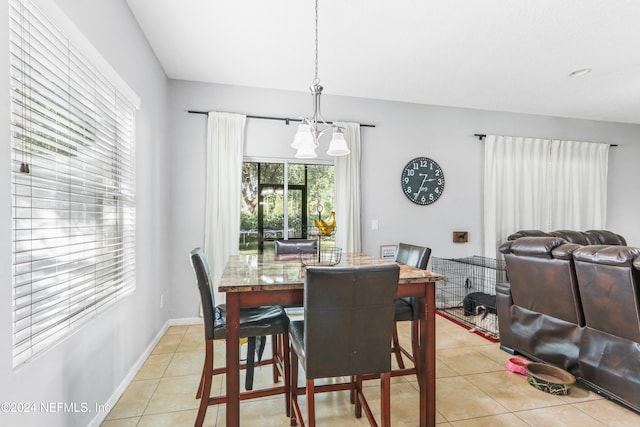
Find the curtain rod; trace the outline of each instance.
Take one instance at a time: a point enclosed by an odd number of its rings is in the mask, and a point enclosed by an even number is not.
[[[474,136],[478,138],[481,141],[488,135],[484,134],[474,134]],[[612,147],[616,147],[619,145],[615,144],[609,144],[611,148]]]
[[[247,118],[261,119],[270,120],[274,120],[285,121],[286,125],[289,125],[290,122],[301,122],[303,119],[296,119],[276,117],[266,116],[246,115]],[[208,115],[209,112],[205,111],[187,110],[187,113],[191,114],[195,114]],[[360,124],[361,127],[375,127],[375,125],[367,124]],[[327,124],[332,124],[334,123],[328,120]]]

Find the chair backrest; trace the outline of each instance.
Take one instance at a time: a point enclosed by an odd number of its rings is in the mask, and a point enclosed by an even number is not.
[[[399,243],[396,255],[396,262],[418,268],[422,269],[426,269],[431,253],[431,249],[426,247],[419,246],[402,243]]]
[[[275,255],[279,256],[283,256],[297,257],[300,251],[307,252],[316,250],[317,246],[316,240],[300,239],[290,239],[286,240],[282,239],[279,239],[274,241],[275,247]]]
[[[304,361],[307,378],[319,378],[387,372],[391,367],[391,347],[397,289],[399,277],[399,268],[395,263],[386,265],[350,267],[307,267],[305,277],[304,300],[304,338],[305,354]]]
[[[201,248],[196,248],[191,251],[190,258],[191,264],[194,270],[197,280],[197,284],[200,294],[202,306],[205,334],[205,339],[213,339],[214,335],[215,315],[216,315],[215,306],[215,300],[211,288],[212,284],[209,267],[207,261]]]
[[[584,327],[584,319],[572,255],[581,246],[573,243],[567,243],[564,239],[557,237],[521,237],[516,240],[507,242],[500,246],[500,250],[504,255],[514,304],[525,309],[557,318]]]
[[[634,266],[634,260],[640,256],[640,248],[614,245],[595,245],[578,249],[573,253],[585,318],[586,326],[603,332],[607,334],[640,343],[640,273]]]

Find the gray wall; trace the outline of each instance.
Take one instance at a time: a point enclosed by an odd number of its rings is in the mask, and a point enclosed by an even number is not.
[[[197,316],[198,299],[187,255],[192,248],[202,244],[204,209],[204,152],[206,117],[186,114],[187,109],[220,110],[262,115],[288,116],[309,115],[312,97],[306,92],[286,92],[167,80],[123,0],[57,0],[57,3],[143,101],[137,116],[137,291],[62,343],[23,367],[13,370],[11,358],[11,209],[10,143],[2,144],[0,168],[0,243],[0,279],[5,285],[0,292],[0,358],[0,402],[54,402],[102,404],[112,397],[168,319]],[[631,245],[640,245],[640,230],[632,226],[640,201],[630,189],[637,188],[639,179],[634,168],[640,153],[640,126],[428,106],[323,95],[323,110],[328,119],[376,124],[376,128],[363,128],[362,190],[363,206],[363,250],[377,256],[380,245],[401,241],[432,246],[435,256],[456,257],[480,253],[482,144],[472,135],[477,132],[585,140],[620,144],[610,154],[609,228],[625,235]],[[406,161],[417,156],[428,156],[438,161],[445,171],[447,181],[444,196],[432,206],[422,207],[411,204],[400,192],[399,174]],[[250,119],[247,123],[246,155],[278,158],[294,154],[288,147],[296,128],[282,123]],[[0,415],[0,425],[63,426],[87,425],[96,414],[62,413],[52,414]],[[0,93],[9,94],[8,53],[8,5],[0,5],[0,20],[5,31],[0,31]],[[0,133],[9,142],[9,101],[0,103]],[[468,230],[471,238],[468,244],[451,244],[451,231]],[[371,219],[377,219],[381,227],[376,232],[370,229]],[[165,309],[159,309],[160,296],[165,295]]]
[[[167,209],[166,134],[167,79],[132,16],[124,0],[111,1],[61,0],[56,2],[142,100],[136,119],[137,164],[137,288],[134,294],[114,306],[63,342],[26,365],[14,370],[12,366],[11,240],[10,131],[9,125],[8,4],[3,1],[0,7],[0,93],[5,94],[0,106],[0,133],[4,142],[1,147],[0,178],[0,258],[0,280],[3,284],[0,294],[0,402],[32,402],[38,405],[42,402],[87,403],[92,412],[95,404],[105,404],[168,320],[168,308],[159,309],[160,294],[168,296],[167,265]],[[0,413],[0,426],[87,426],[97,414],[64,412],[46,414],[39,411],[31,414],[14,414]]]
[[[443,107],[323,95],[322,108],[326,119],[376,124],[375,128],[362,128],[362,197],[363,251],[378,256],[380,245],[402,242],[429,245],[436,257],[458,257],[481,254],[481,209],[483,145],[473,134],[488,133],[555,138],[614,143],[620,145],[610,150],[608,217],[607,228],[623,234],[631,245],[640,245],[640,231],[635,225],[634,217],[640,206],[640,200],[629,190],[637,187],[639,179],[634,167],[640,157],[640,126],[633,125]],[[171,211],[170,218],[171,241],[169,259],[171,282],[173,286],[171,317],[194,316],[198,311],[198,297],[194,291],[184,291],[181,287],[190,282],[192,274],[185,255],[194,247],[202,244],[204,213],[204,157],[206,117],[185,113],[188,109],[228,111],[254,115],[293,117],[311,114],[311,96],[304,92],[290,92],[170,80],[169,137]],[[401,170],[408,161],[417,156],[431,157],[439,163],[445,172],[446,186],[443,196],[432,206],[419,206],[409,202],[401,192],[399,180]],[[282,122],[247,119],[245,156],[290,157],[295,153],[288,146],[295,132],[295,125],[287,126]],[[452,231],[469,231],[469,243],[452,243]],[[371,230],[372,219],[379,220],[379,230]],[[328,92],[331,82],[324,82]]]

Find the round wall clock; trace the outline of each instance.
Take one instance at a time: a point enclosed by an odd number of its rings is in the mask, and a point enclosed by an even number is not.
[[[412,202],[421,205],[428,205],[433,203],[439,199],[443,192],[445,183],[444,174],[438,163],[431,159],[426,157],[417,157],[410,161],[403,169],[401,175],[401,184],[404,195]]]

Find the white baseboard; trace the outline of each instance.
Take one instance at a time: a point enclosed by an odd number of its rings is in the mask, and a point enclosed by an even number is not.
[[[195,325],[202,324],[204,320],[200,317],[191,317],[191,318],[169,319],[167,322],[169,326],[176,326]]]
[[[114,391],[111,396],[106,402],[105,407],[113,408],[150,355],[160,340],[164,335],[170,326],[181,326],[202,324],[203,319],[199,317],[193,317],[191,318],[169,319],[165,323],[142,354],[141,354],[118,387]],[[88,427],[99,427],[108,415],[109,412],[99,411],[88,425]]]

